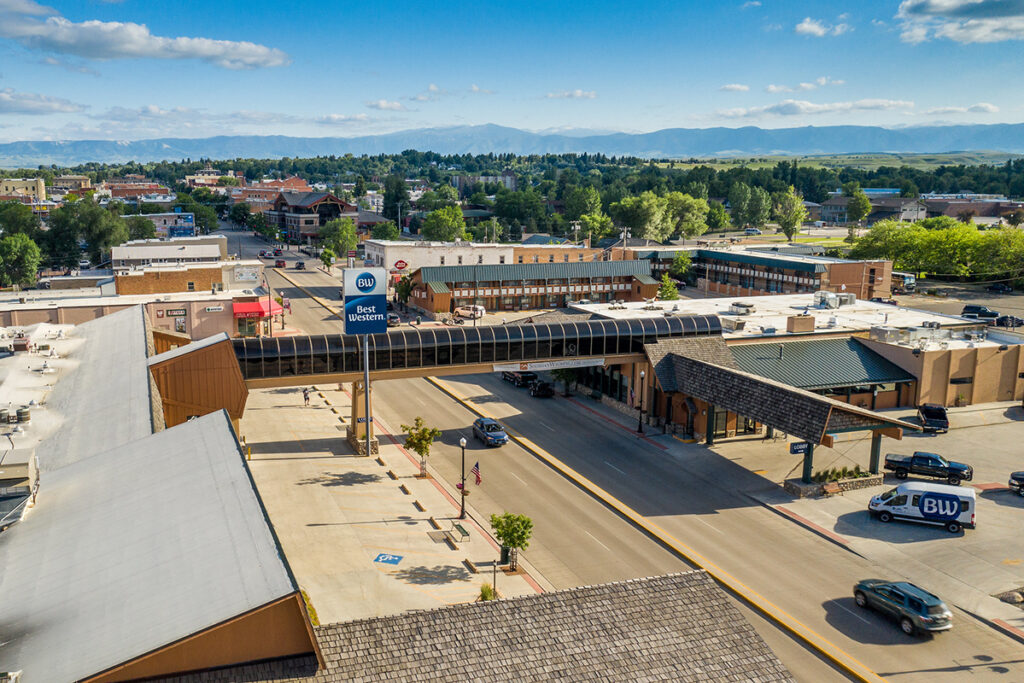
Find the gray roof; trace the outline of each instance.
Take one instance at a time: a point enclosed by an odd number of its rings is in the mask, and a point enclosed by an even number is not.
[[[114,448],[149,435],[153,430],[149,372],[146,366],[146,337],[143,307],[135,306],[77,326],[73,334],[74,339],[84,337],[84,341],[66,356],[77,364],[74,369],[63,371],[48,398],[46,410],[57,413],[63,420],[58,430],[43,441],[37,449],[40,470],[45,472],[62,467],[94,454],[101,448]]]
[[[517,325],[584,322],[597,319],[604,319],[596,314],[589,312],[572,309],[558,309],[541,313],[525,318],[509,322],[508,325]]]
[[[815,389],[910,381],[914,379],[912,375],[868,348],[854,338],[818,339],[778,343],[733,345],[729,347],[740,369],[787,384],[807,389]]]
[[[743,252],[736,251],[700,249],[695,255],[702,259],[749,265],[757,265],[815,273],[827,272],[826,263],[843,261],[843,259],[827,259],[826,257]]]
[[[680,390],[676,377],[676,366],[672,360],[672,354],[730,368],[737,368],[735,361],[723,338],[719,335],[684,338],[667,339],[644,345],[644,351],[654,371],[662,390],[666,392],[675,392]]]
[[[44,475],[37,505],[22,521],[0,535],[3,570],[0,581],[0,660],[8,670],[22,670],[25,683],[81,680],[293,593],[297,588],[266,519],[226,413],[220,411],[103,452],[93,443],[93,454]],[[127,396],[113,402],[117,408],[126,408]]]
[[[186,244],[163,243],[159,244],[120,246],[112,248],[111,260],[115,262],[121,260],[165,260],[172,261],[182,259],[204,259],[210,261],[220,260],[221,256],[220,246],[216,244]]]
[[[195,674],[169,679],[177,682],[282,681],[297,683],[348,681],[619,681],[642,680],[700,681],[792,681],[790,674],[725,594],[703,570],[571,589],[492,602],[461,604],[438,609],[319,627],[316,634],[327,665],[316,674],[310,657]]]
[[[221,332],[205,338],[201,340],[186,344],[160,354],[154,355],[148,359],[148,365],[151,366],[200,350],[230,339],[226,332]]]
[[[625,260],[623,261],[595,261],[527,264],[496,264],[437,266],[422,267],[420,271],[423,282],[441,282],[446,283],[469,282],[483,282],[602,277],[649,275],[651,271],[650,262],[646,260]]]

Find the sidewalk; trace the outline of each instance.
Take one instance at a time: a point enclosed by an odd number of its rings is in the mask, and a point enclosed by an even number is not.
[[[436,479],[418,479],[419,463],[386,435],[380,434],[380,459],[354,456],[344,437],[344,423],[349,411],[349,398],[334,385],[328,390],[311,392],[311,405],[304,408],[300,389],[274,389],[251,391],[240,430],[251,453],[249,466],[274,528],[298,582],[309,595],[322,623],[345,621],[476,600],[482,583],[491,581],[499,548],[468,508],[469,518],[461,522],[470,537],[446,538],[459,512],[454,494]],[[503,598],[544,591],[544,583],[521,561],[521,572],[511,576],[497,570],[497,588]]]

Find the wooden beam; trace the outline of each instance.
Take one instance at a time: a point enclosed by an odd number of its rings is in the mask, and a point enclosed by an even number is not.
[[[899,427],[886,427],[872,430],[874,434],[878,434],[898,440],[902,440],[903,433],[903,429]]]
[[[820,441],[820,445],[829,448],[834,448],[834,437],[829,434],[824,434]]]

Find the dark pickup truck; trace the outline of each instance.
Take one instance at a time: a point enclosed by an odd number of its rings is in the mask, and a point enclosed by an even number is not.
[[[894,454],[888,454],[885,459],[884,469],[893,471],[898,479],[905,479],[910,474],[945,479],[949,485],[959,485],[961,481],[970,481],[973,477],[973,469],[968,465],[961,463],[949,461],[937,454],[925,452],[916,452],[911,456],[902,456]]]
[[[918,407],[918,417],[925,432],[948,432],[949,428],[948,414],[944,406],[936,404],[930,404],[926,403]]]

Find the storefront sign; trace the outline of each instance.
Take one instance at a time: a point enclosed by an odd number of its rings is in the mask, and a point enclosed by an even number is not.
[[[394,265],[395,269],[399,270],[403,270],[408,267],[408,263],[406,261],[399,259],[401,260],[396,261]]]
[[[505,371],[539,371],[567,368],[575,368],[603,366],[605,363],[605,358],[588,358],[584,359],[570,359],[554,361],[538,362],[525,362],[506,364],[494,364],[492,368],[494,372]]]
[[[209,313],[220,312],[224,310],[224,306],[209,306],[205,308],[205,312]]]
[[[183,308],[181,309],[169,309],[165,312],[168,317],[183,316],[187,316],[187,310]]]
[[[386,307],[386,274],[383,268],[375,268],[357,269],[351,268],[344,271],[343,288],[344,294],[345,334],[382,334],[387,332]]]

